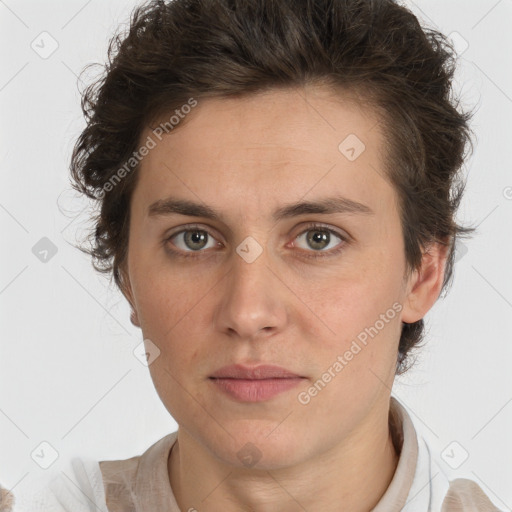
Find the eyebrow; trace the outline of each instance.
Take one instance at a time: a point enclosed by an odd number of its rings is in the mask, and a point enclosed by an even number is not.
[[[304,201],[288,204],[278,208],[274,211],[272,216],[275,221],[307,214],[333,214],[337,213],[352,214],[373,215],[374,211],[369,206],[341,196],[327,197],[312,201]],[[176,214],[187,216],[202,217],[218,221],[222,221],[222,214],[213,208],[209,206],[188,200],[170,197],[159,200],[151,204],[148,208],[148,217],[166,216]]]

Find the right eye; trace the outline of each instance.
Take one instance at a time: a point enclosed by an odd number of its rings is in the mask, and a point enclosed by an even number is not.
[[[198,253],[205,252],[204,249],[208,249],[220,245],[208,230],[196,227],[191,227],[188,229],[182,229],[181,231],[175,232],[166,238],[166,242],[170,242],[173,246],[178,248],[179,252],[171,248],[169,250],[173,253],[181,255],[184,257],[190,257],[185,253]]]

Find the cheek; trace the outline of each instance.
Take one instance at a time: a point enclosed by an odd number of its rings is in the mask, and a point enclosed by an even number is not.
[[[134,271],[134,291],[137,301],[139,316],[147,328],[152,331],[162,332],[169,331],[186,317],[189,312],[193,313],[202,297],[210,287],[207,276],[198,272],[191,272],[169,262],[165,260],[165,256],[140,255],[137,266]]]
[[[330,312],[330,316],[325,314],[326,322],[336,334],[329,333],[322,338],[311,354],[319,369],[313,384],[317,389],[322,390],[314,400],[318,414],[333,414],[342,417],[349,412],[357,416],[364,413],[365,405],[373,403],[377,396],[391,388],[395,371],[399,338],[401,329],[400,314],[401,304],[397,301],[393,302],[391,294],[382,293],[370,299],[364,287],[346,288],[346,293],[339,292],[332,300],[342,306],[332,307],[326,306]]]
[[[348,340],[356,336],[366,328],[371,326],[397,302],[401,300],[401,289],[399,279],[388,270],[387,273],[376,271],[376,267],[370,266],[366,268],[354,269],[350,276],[340,276],[330,280],[324,287],[316,289],[314,294],[309,291],[309,301],[312,310],[316,312],[325,325],[324,334],[328,338]],[[387,318],[387,325],[396,317],[395,310],[391,310]]]
[[[152,287],[148,281],[148,287],[140,302],[144,338],[150,338],[159,348],[160,354],[149,367],[150,374],[158,395],[170,413],[178,422],[183,420],[184,411],[191,415],[197,415],[199,420],[200,412],[191,407],[188,391],[193,389],[195,400],[201,401],[201,388],[197,386],[203,373],[204,360],[208,353],[208,343],[211,339],[211,334],[207,333],[208,326],[205,322],[204,312],[207,302],[201,289],[192,287],[186,292],[174,292],[187,289],[181,282],[175,288],[176,280],[158,280]]]
[[[311,297],[312,308],[329,328],[324,328],[320,343],[315,348],[315,355],[325,377],[329,379],[325,372],[336,373],[335,384],[330,386],[331,392],[343,397],[345,405],[350,401],[366,394],[370,395],[383,385],[382,381],[390,384],[394,373],[401,327],[400,312],[402,308],[401,301],[401,284],[399,271],[379,269],[378,263],[374,263],[365,268],[361,267],[346,277],[340,276],[335,285],[325,286],[320,292]],[[334,403],[340,403],[337,397]]]
[[[191,366],[199,367],[203,355],[208,353],[212,338],[212,302],[215,298],[215,284],[219,282],[219,277],[197,272],[184,272],[169,266],[165,268],[150,267],[147,271],[141,271],[138,277],[137,296],[138,310],[144,337],[152,340],[160,349],[161,357],[155,362],[177,375],[186,373]]]

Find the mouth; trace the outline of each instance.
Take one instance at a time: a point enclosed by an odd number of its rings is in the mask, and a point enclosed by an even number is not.
[[[267,379],[290,378],[296,378],[301,376],[291,371],[279,366],[273,365],[268,365],[248,366],[240,364],[233,364],[221,368],[211,375],[211,378],[226,378],[239,379],[258,380]]]
[[[231,365],[222,368],[208,378],[217,389],[236,401],[247,402],[260,402],[268,400],[279,394],[292,389],[300,383],[304,381],[304,377],[278,366],[270,365],[262,365],[254,367],[249,367],[241,365]]]

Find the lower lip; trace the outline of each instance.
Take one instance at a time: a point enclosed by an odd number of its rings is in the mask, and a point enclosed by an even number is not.
[[[301,376],[294,378],[278,378],[251,380],[226,378],[211,378],[212,382],[223,391],[235,399],[246,402],[259,402],[267,400],[283,392],[295,387],[304,380]]]

